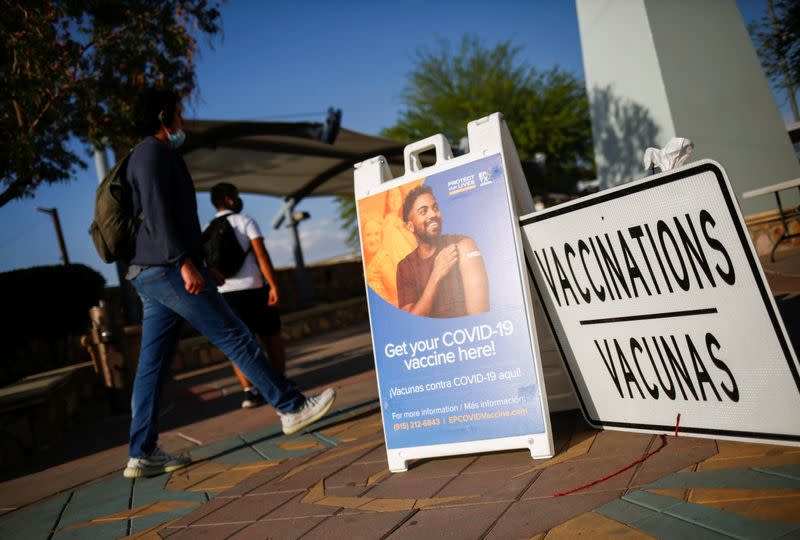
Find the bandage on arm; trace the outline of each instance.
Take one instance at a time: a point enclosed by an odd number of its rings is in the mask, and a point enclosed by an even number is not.
[[[461,255],[459,264],[463,282],[467,315],[489,311],[489,291],[488,278],[479,246],[471,239],[465,237],[459,244]]]

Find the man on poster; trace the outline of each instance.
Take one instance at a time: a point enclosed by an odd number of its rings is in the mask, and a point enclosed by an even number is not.
[[[473,239],[462,235],[442,235],[442,216],[436,199],[430,186],[420,185],[409,192],[403,204],[403,220],[405,226],[417,239],[417,248],[398,263],[397,272],[398,306],[402,309],[415,315],[439,318],[457,317],[489,311],[489,292],[488,279],[481,252]]]

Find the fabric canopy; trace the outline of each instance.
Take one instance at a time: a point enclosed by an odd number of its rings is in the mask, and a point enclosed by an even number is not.
[[[403,144],[384,138],[371,136],[330,125],[330,118],[328,123],[307,123],[189,120],[184,125],[188,140],[181,149],[198,191],[208,191],[214,184],[224,181],[236,185],[240,192],[277,196],[297,202],[306,196],[353,195],[353,164],[378,155],[386,156],[395,175],[402,174]],[[324,141],[334,139],[331,145]]]

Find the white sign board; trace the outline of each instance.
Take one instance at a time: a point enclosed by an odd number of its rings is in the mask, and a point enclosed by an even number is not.
[[[392,472],[405,471],[410,459],[528,447],[533,458],[552,457],[553,447],[541,365],[533,327],[532,306],[518,223],[519,208],[532,209],[533,205],[509,132],[499,113],[468,123],[469,153],[454,158],[446,140],[440,134],[405,147],[405,175],[394,179],[385,159],[380,156],[357,165],[354,181],[376,370],[389,467]],[[418,155],[431,148],[436,150],[437,164],[423,169]]]
[[[719,164],[706,160],[520,218],[527,261],[587,420],[597,427],[649,432],[672,432],[680,413],[680,432],[697,436],[800,445],[800,370],[725,173]]]

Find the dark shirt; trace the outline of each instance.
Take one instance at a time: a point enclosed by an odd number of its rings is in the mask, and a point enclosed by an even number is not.
[[[422,259],[416,249],[398,263],[397,272],[398,303],[400,307],[417,302],[422,294],[431,274],[435,258],[444,247],[458,242],[466,237],[460,235],[443,235],[440,245],[432,255],[426,259]],[[467,315],[465,301],[464,286],[460,270],[457,263],[440,282],[435,293],[429,317],[444,318],[463,316]]]
[[[184,160],[163,143],[153,137],[147,137],[134,150],[128,162],[126,178],[132,187],[134,213],[142,212],[143,220],[137,235],[135,255],[129,262],[131,266],[151,266],[180,265],[187,256],[199,267],[204,261],[201,240],[201,232],[197,214],[197,206],[194,185]]]

